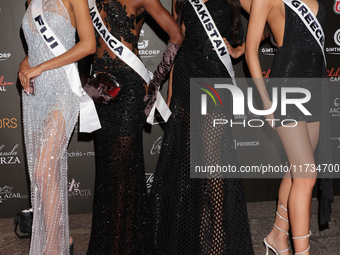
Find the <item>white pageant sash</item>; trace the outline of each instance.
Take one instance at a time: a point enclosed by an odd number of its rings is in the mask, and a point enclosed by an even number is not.
[[[80,101],[80,112],[79,131],[89,133],[101,128],[99,120],[93,100],[90,98],[82,88],[77,67],[74,62],[70,64],[62,67],[66,73],[72,92],[77,95]],[[43,13],[41,0],[33,0],[32,5],[32,16],[37,29],[43,40],[51,51],[56,57],[66,52],[65,48],[57,37],[48,25]]]
[[[146,81],[149,86],[151,78],[149,72],[141,60],[127,47],[113,36],[108,30],[104,23],[96,6],[96,0],[88,0],[91,18],[94,26],[97,31],[108,47],[111,51],[128,65]],[[158,90],[158,94],[159,94],[147,120],[148,123],[153,124],[155,108],[157,108],[166,123],[171,114],[171,112],[168,107]]]
[[[282,0],[285,4],[293,10],[300,18],[313,36],[318,43],[320,47],[323,54],[325,66],[327,66],[326,59],[324,51],[324,47],[325,37],[324,32],[321,25],[320,24],[314,14],[311,10],[306,4],[299,0]]]
[[[228,49],[224,41],[207,8],[202,0],[189,0],[204,28],[214,48],[216,53],[223,64],[226,68],[235,86],[237,85],[236,82],[232,64]]]

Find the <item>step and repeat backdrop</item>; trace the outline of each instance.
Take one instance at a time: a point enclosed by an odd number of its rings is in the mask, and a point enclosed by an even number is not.
[[[21,103],[21,87],[17,78],[17,74],[20,63],[25,56],[27,48],[21,28],[21,21],[26,9],[26,0],[0,0],[0,7],[0,217],[15,217],[17,212],[30,207],[30,187],[26,164],[25,151],[22,128]],[[94,189],[95,167],[95,155],[92,134],[79,133],[76,125],[68,150],[68,161],[69,165],[68,178],[69,206],[70,213],[87,213],[92,211],[92,202]],[[340,164],[340,0],[323,0],[328,9],[328,21],[326,33],[326,56],[328,64],[327,71],[329,82],[330,96],[329,100],[332,131],[331,135],[333,160],[333,164]],[[287,159],[280,141],[275,131],[267,125],[262,128],[252,129],[248,127],[242,128],[234,128],[234,148],[237,152],[238,158],[241,165],[264,164],[284,164]],[[149,70],[154,71],[161,58],[166,45],[167,36],[155,23],[150,16],[146,16],[138,44],[140,57]],[[161,147],[165,123],[156,116],[153,125],[145,125],[144,138],[144,148],[146,179],[147,187],[152,187],[153,177]],[[275,200],[280,180],[276,179],[244,179],[247,201]],[[263,69],[263,77],[269,77],[271,64],[276,51],[276,44],[274,38],[268,38],[261,46],[259,52],[260,59]],[[234,62],[236,77],[249,77],[249,73],[243,56]],[[162,4],[171,12],[172,0],[161,0]],[[335,194],[340,194],[340,184],[339,180],[334,180],[334,186]],[[247,14],[243,14],[242,19],[245,32],[247,27]],[[162,88],[162,94],[166,99],[167,89],[167,81]],[[242,91],[246,91],[246,87],[241,87]]]

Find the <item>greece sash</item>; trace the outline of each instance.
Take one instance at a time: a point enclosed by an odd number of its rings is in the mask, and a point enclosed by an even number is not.
[[[326,59],[324,51],[325,36],[322,27],[315,16],[311,10],[306,4],[299,0],[282,0],[285,4],[293,10],[300,18],[313,36],[318,43],[322,51],[324,59],[325,66],[327,66]]]
[[[151,78],[149,72],[143,63],[131,50],[118,40],[109,32],[104,23],[96,6],[96,0],[88,0],[90,12],[91,19],[95,28],[99,34],[111,51],[128,65],[146,81],[149,86]],[[155,109],[156,107],[166,123],[171,114],[171,112],[167,106],[162,96],[158,93],[157,99],[153,107],[147,120],[148,123],[153,124]]]
[[[227,47],[224,41],[207,8],[202,0],[189,0],[205,30],[214,48],[216,53],[223,64],[226,68],[229,74],[232,79],[234,85],[237,86],[231,60]]]
[[[62,67],[66,73],[72,92],[79,98],[80,102],[80,112],[79,131],[89,133],[101,128],[99,120],[93,100],[90,98],[82,88],[81,82],[79,76],[78,70],[74,62],[68,65]],[[32,16],[37,29],[43,40],[51,51],[56,57],[66,52],[65,48],[46,22],[46,20],[43,14],[42,5],[42,0],[34,0],[32,3]]]

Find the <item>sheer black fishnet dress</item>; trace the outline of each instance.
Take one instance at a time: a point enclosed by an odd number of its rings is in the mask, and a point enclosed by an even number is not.
[[[173,114],[167,124],[150,198],[155,220],[154,235],[157,254],[186,255],[213,254],[229,254],[236,255],[253,254],[252,242],[250,233],[243,187],[241,179],[190,179],[190,78],[197,77],[229,77],[225,68],[216,55],[208,38],[190,3],[186,3],[183,8],[183,17],[186,28],[185,37],[182,48],[176,58],[173,76],[172,93],[170,108]],[[237,165],[236,153],[232,147],[233,139],[231,129],[227,128],[214,132],[205,120],[202,126],[209,135],[202,140],[210,145],[206,146],[208,153],[219,152],[230,165]],[[209,0],[206,4],[220,32],[228,41],[232,41],[228,36],[231,29],[229,18],[230,8],[227,0]]]
[[[91,236],[87,254],[109,255],[113,254],[118,255],[133,254],[137,255],[148,254],[152,246],[151,225],[151,212],[146,188],[143,153],[142,133],[145,120],[144,110],[146,105],[143,101],[145,94],[144,81],[137,73],[115,56],[108,53],[107,47],[97,33],[97,52],[95,56],[93,68],[94,72],[104,71],[114,75],[122,83],[122,88],[115,101],[107,105],[96,105],[102,128],[95,132],[96,171],[93,210],[93,218]],[[137,52],[137,42],[136,19],[133,15],[129,15],[126,10],[126,6],[122,6],[117,0],[97,0],[97,7],[104,21],[113,35],[130,46],[133,52]]]

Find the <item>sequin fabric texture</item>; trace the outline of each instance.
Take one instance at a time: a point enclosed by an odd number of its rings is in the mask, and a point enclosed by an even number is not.
[[[293,107],[288,106],[286,116],[281,116],[281,105],[279,104],[274,114],[277,119],[290,119],[312,121],[320,121],[320,103],[321,87],[319,83],[307,78],[320,78],[324,77],[325,72],[323,55],[319,45],[297,14],[289,7],[285,4],[285,24],[284,37],[282,46],[278,48],[272,64],[270,78],[306,78],[304,83],[292,84],[294,80],[292,79],[280,82],[278,83],[278,79],[273,79],[274,84],[269,83],[268,90],[271,93],[271,86],[278,87],[303,87],[308,89],[311,93],[311,99],[304,106],[313,114],[310,116],[306,116],[300,111]],[[317,14],[317,18],[325,31],[327,16],[327,11],[325,5],[319,1],[319,9]],[[300,95],[290,94],[288,98],[299,98]],[[281,124],[277,121],[276,126]]]
[[[145,95],[144,80],[131,68],[109,51],[106,45],[97,34],[97,53],[95,54],[93,67],[94,72],[104,71],[114,75],[123,87],[114,101],[108,105],[96,105],[102,128],[95,132],[96,169],[92,228],[89,246],[87,254],[109,255],[137,254],[135,255],[149,254],[152,245],[151,226],[151,214],[145,180],[142,132],[145,120],[144,110],[147,105],[142,101]],[[137,34],[135,16],[128,13],[127,8],[118,1],[112,0],[97,1],[97,7],[110,32],[124,43],[137,54]]]
[[[44,72],[35,79],[35,95],[22,94],[24,133],[28,166],[31,183],[31,200],[34,213],[30,251],[30,255],[55,254],[65,255],[69,254],[68,250],[69,236],[67,178],[67,145],[78,117],[79,101],[71,90],[66,74],[61,67]],[[75,30],[72,26],[66,9],[61,0],[43,0],[43,13],[50,27],[60,40],[67,50],[73,47],[75,43]],[[36,29],[31,13],[32,2],[24,16],[22,26],[28,46],[29,65],[33,67],[54,57]]]
[[[154,228],[155,254],[178,255],[236,254],[234,255],[253,254],[252,243],[248,220],[242,180],[238,179],[207,178],[203,179],[190,179],[190,160],[195,160],[190,158],[190,138],[192,134],[190,130],[190,90],[195,88],[190,87],[190,78],[229,78],[228,72],[213,49],[210,41],[191,4],[187,2],[183,7],[183,18],[186,29],[184,42],[176,58],[173,74],[172,93],[170,108],[172,115],[167,123],[150,198],[155,219]],[[203,148],[207,156],[207,161],[222,157],[225,164],[237,165],[236,153],[233,147],[233,137],[231,129],[226,124],[223,129],[213,130],[210,124],[211,118],[206,118],[201,122]],[[232,43],[233,42],[229,36],[231,30],[230,19],[230,7],[227,0],[211,0],[205,3],[217,26],[222,36]],[[242,40],[242,33],[238,34]]]

